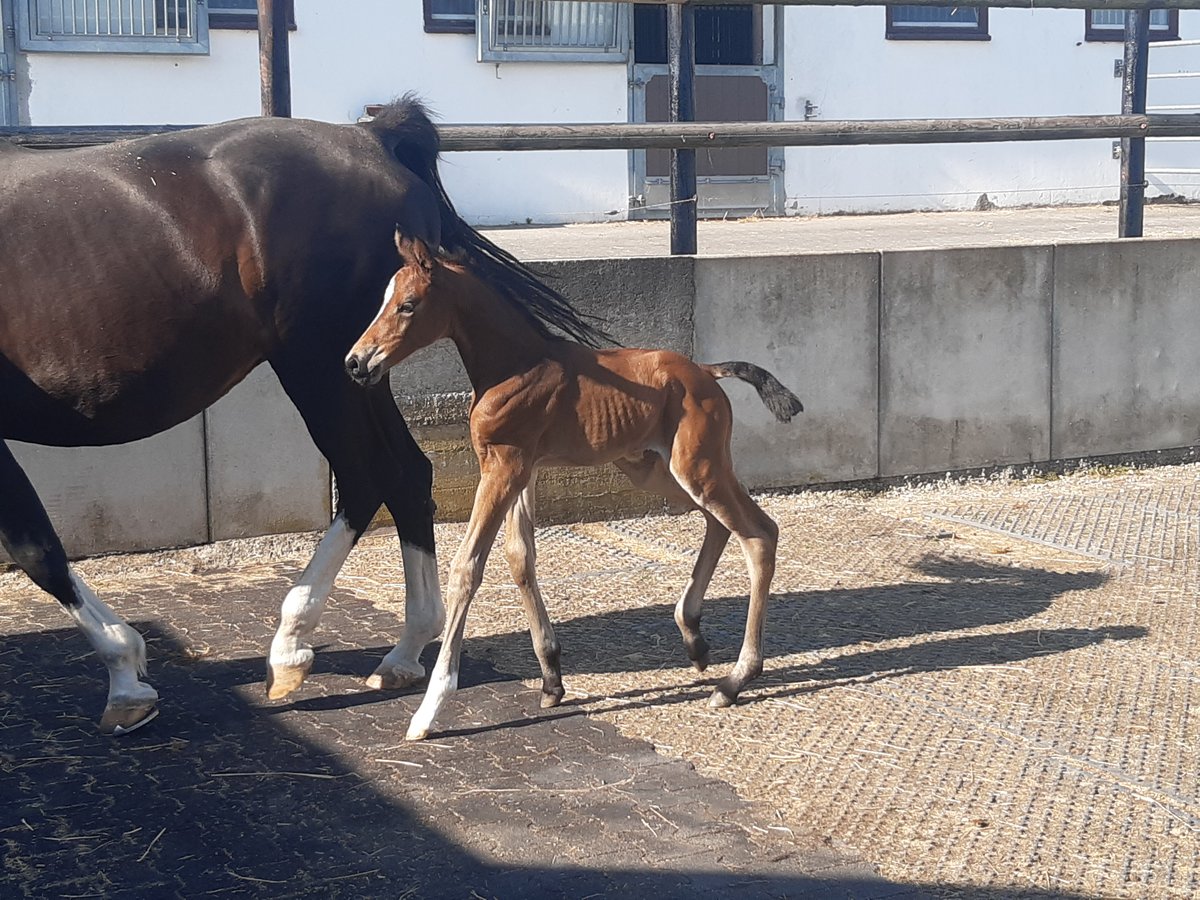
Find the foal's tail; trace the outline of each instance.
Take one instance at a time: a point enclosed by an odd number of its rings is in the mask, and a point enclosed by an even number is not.
[[[717,379],[732,377],[751,384],[755,389],[763,402],[780,422],[789,422],[795,414],[804,411],[801,401],[774,376],[764,369],[751,363],[737,361],[701,366]]]
[[[440,138],[426,108],[414,94],[409,93],[384,107],[367,125],[396,159],[431,188],[436,197],[441,220],[443,248],[450,253],[463,255],[477,275],[498,291],[545,335],[552,336],[552,328],[591,346],[614,343],[613,339],[588,319],[596,320],[577,311],[565,297],[542,281],[516,258],[481,235],[459,216],[441,181],[437,165],[440,148]]]

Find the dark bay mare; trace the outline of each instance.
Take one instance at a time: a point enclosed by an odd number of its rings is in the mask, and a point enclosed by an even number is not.
[[[5,146],[0,153],[0,285],[0,438],[63,446],[116,444],[147,437],[187,420],[220,398],[262,361],[268,360],[338,479],[337,514],[300,579],[283,601],[280,625],[270,648],[266,685],[272,699],[285,696],[301,684],[314,662],[309,641],[339,568],[382,503],[388,507],[399,533],[406,579],[406,617],[401,639],[367,681],[375,688],[399,688],[425,677],[418,653],[442,630],[444,618],[434,554],[431,464],[415,444],[385,382],[365,392],[346,376],[342,358],[371,320],[395,267],[394,229],[465,256],[474,270],[530,319],[588,341],[601,337],[563,298],[464,223],[448,200],[437,173],[438,134],[420,103],[406,96],[366,125],[345,126],[289,119],[249,119],[80,150],[28,151]],[[116,734],[131,730],[156,714],[157,692],[145,681],[145,642],[73,572],[38,496],[6,445],[0,440],[0,541],[19,566],[73,617],[109,671],[109,695],[100,728]]]

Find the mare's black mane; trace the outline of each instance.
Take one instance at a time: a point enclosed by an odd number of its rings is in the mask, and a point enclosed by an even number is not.
[[[425,106],[410,93],[384,107],[365,127],[373,132],[396,159],[429,186],[436,195],[442,226],[442,250],[466,263],[473,272],[495,289],[527,318],[544,337],[553,338],[556,330],[587,345],[598,346],[613,339],[576,310],[569,300],[542,280],[512,255],[490,241],[465,222],[456,211],[443,186],[437,166],[440,149],[440,138]]]

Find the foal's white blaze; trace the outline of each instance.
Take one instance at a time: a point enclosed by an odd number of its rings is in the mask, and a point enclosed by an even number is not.
[[[104,603],[72,569],[68,573],[80,605],[66,608],[109,671],[110,680],[108,702],[110,706],[135,706],[155,702],[158,696],[153,687],[140,681],[138,676],[146,674],[145,643],[140,634]]]
[[[445,614],[438,576],[436,555],[414,544],[402,541],[401,550],[405,575],[406,603],[405,624],[401,639],[383,659],[368,683],[374,688],[399,687],[424,678],[424,669],[419,660],[420,653],[428,643],[438,637],[444,625]]]
[[[271,667],[303,667],[311,664],[314,652],[302,642],[317,626],[327,598],[332,588],[336,577],[355,543],[357,536],[343,515],[339,513],[322,539],[298,582],[288,593],[282,605],[280,625],[271,645],[269,660]]]
[[[389,281],[385,290],[382,304],[376,315],[366,330],[370,330],[379,320],[385,313],[395,294],[395,276]]]

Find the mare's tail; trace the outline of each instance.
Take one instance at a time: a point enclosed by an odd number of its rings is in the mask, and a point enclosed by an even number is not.
[[[407,94],[385,107],[366,125],[398,161],[428,185],[436,196],[442,225],[442,247],[449,253],[462,255],[480,277],[500,292],[547,336],[555,329],[588,345],[598,346],[613,339],[588,319],[595,319],[578,312],[564,296],[546,284],[513,256],[487,239],[466,223],[457,213],[442,184],[437,166],[441,138],[425,106],[412,94]]]
[[[774,376],[764,369],[751,363],[735,361],[701,366],[717,379],[732,377],[751,384],[755,389],[763,402],[780,422],[789,422],[795,414],[804,411],[801,401]]]

